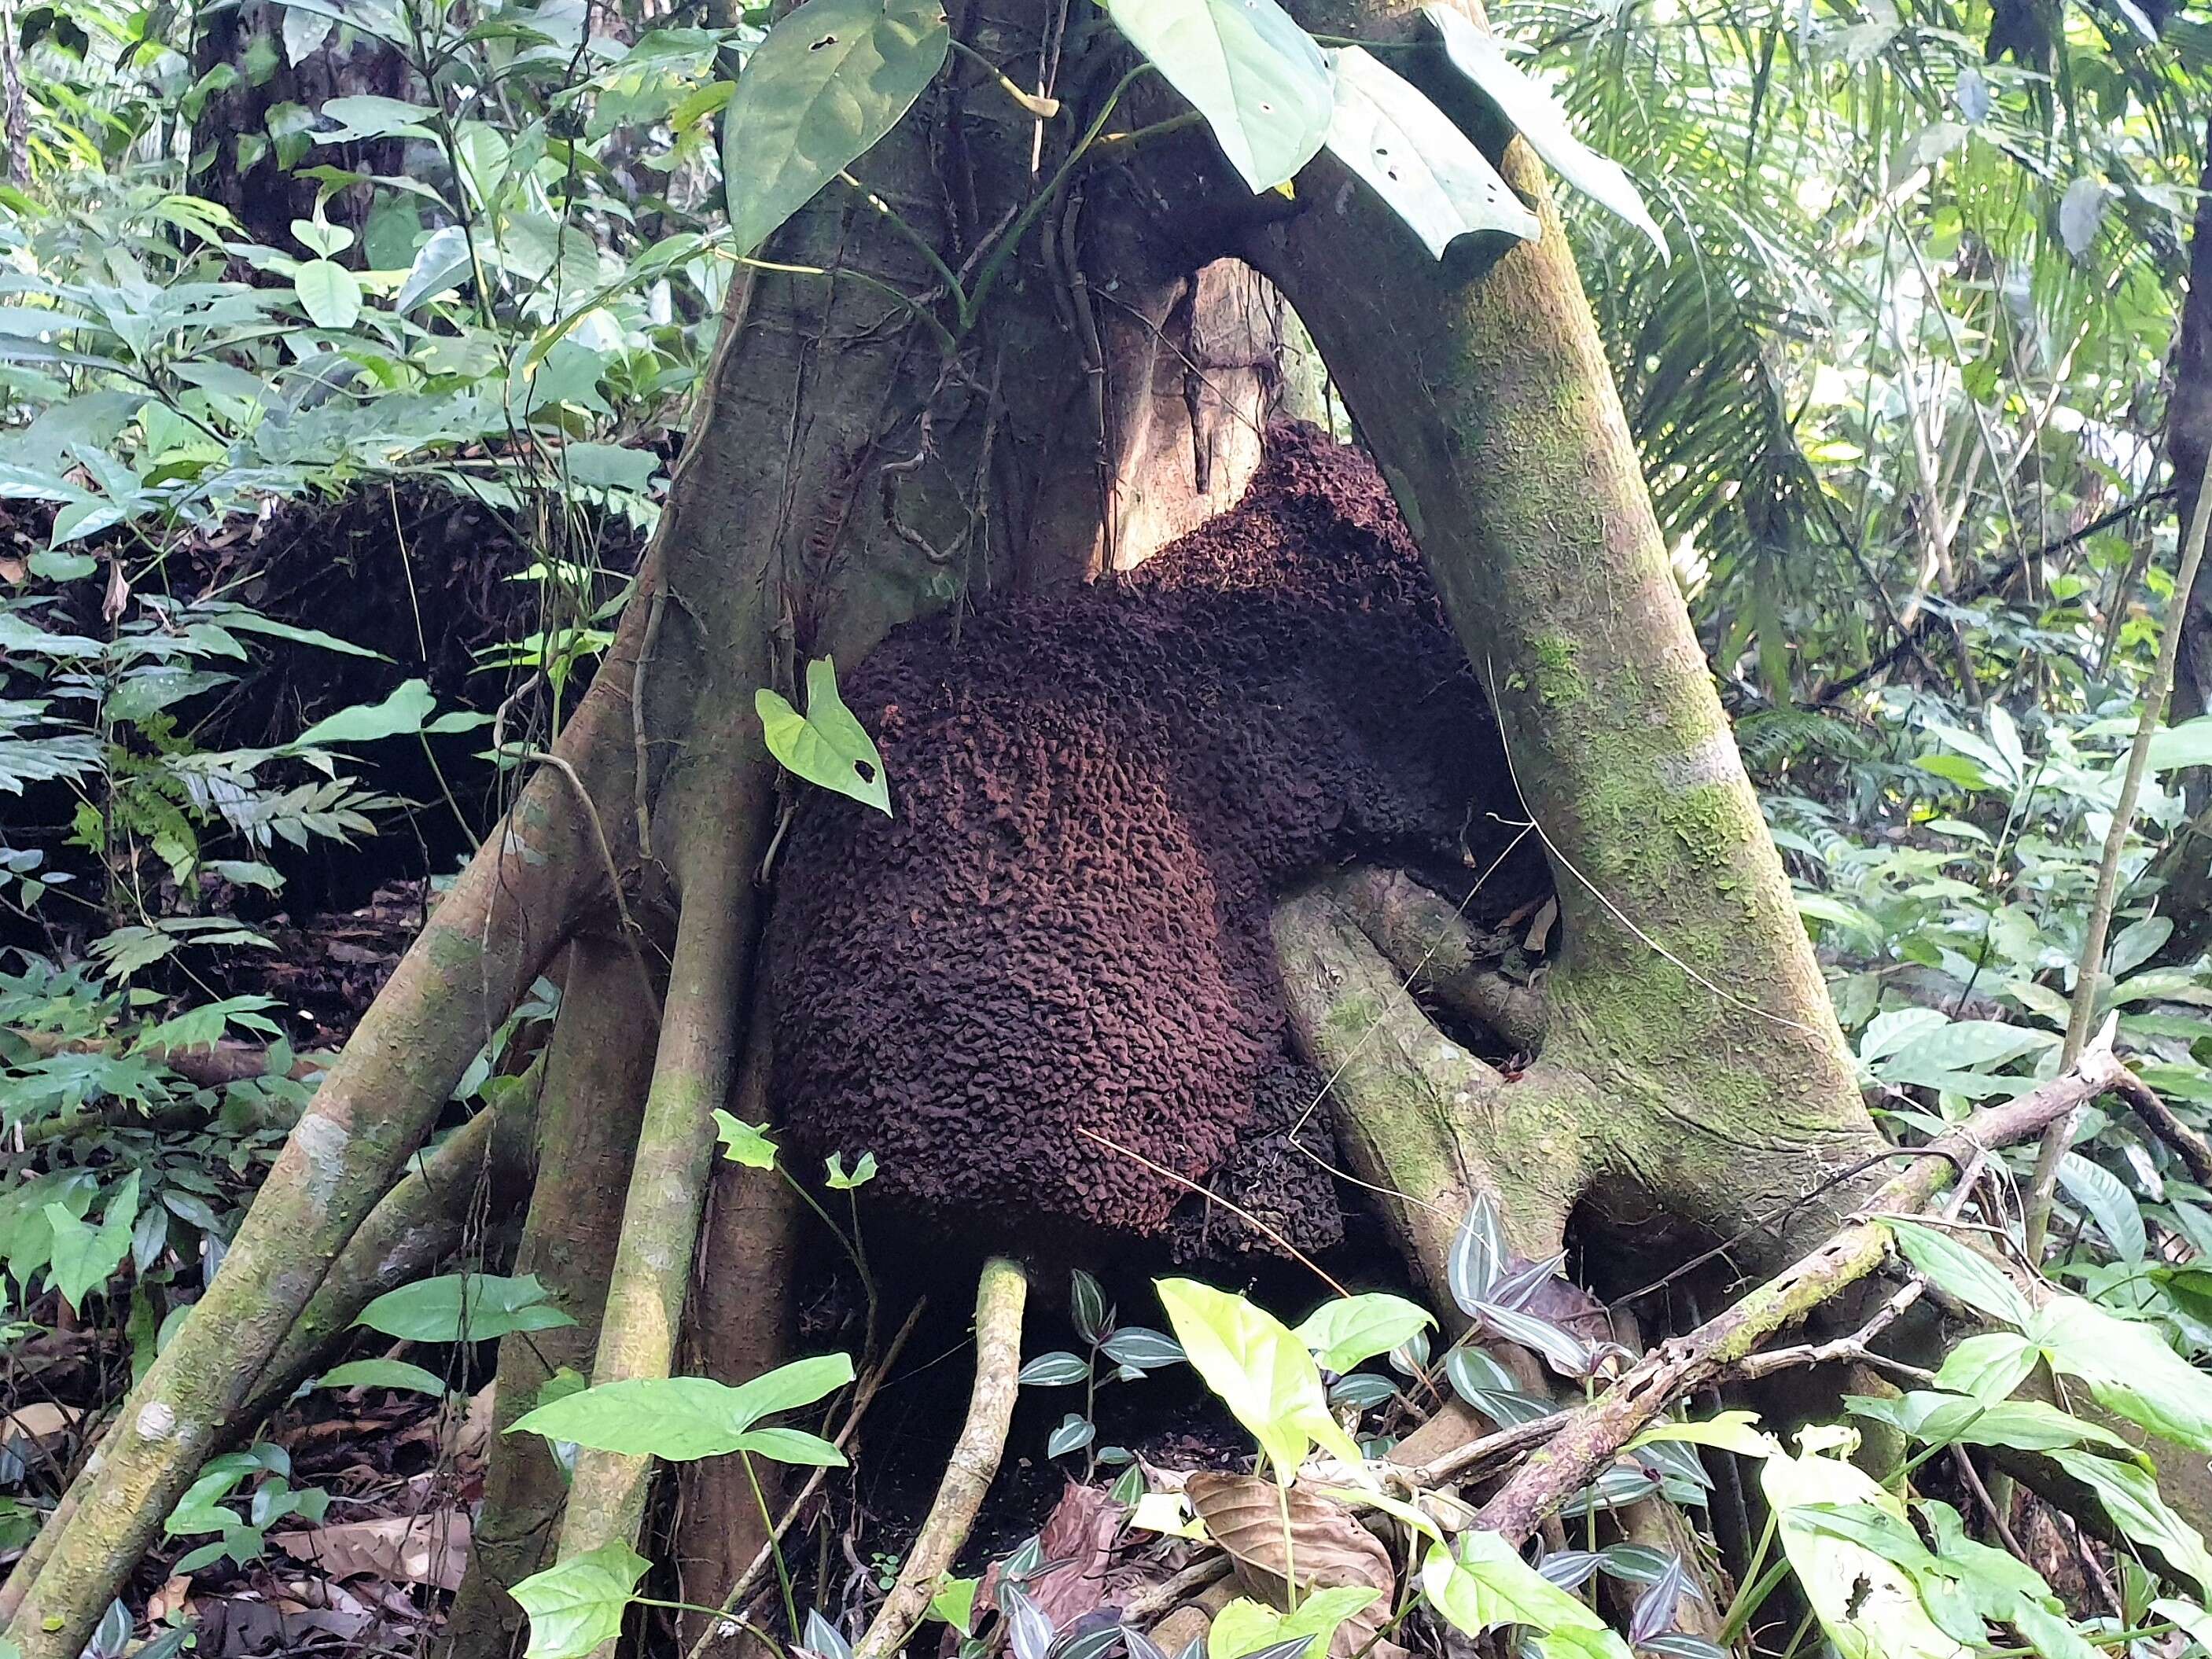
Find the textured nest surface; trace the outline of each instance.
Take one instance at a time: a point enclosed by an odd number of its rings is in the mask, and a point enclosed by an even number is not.
[[[1012,600],[976,616],[902,629],[851,678],[844,695],[883,750],[896,817],[810,790],[793,830],[769,944],[777,1022],[777,1094],[802,1147],[876,1152],[882,1192],[945,1225],[1010,1243],[1077,1230],[1158,1236],[1189,1192],[1148,1164],[1245,1203],[1304,1249],[1333,1243],[1341,1224],[1326,1170],[1288,1144],[1288,1131],[1326,1153],[1320,1079],[1292,1059],[1270,937],[1271,900],[1301,874],[1353,857],[1456,870],[1488,857],[1510,791],[1494,722],[1380,478],[1366,459],[1305,428],[1283,428],[1243,501],[1124,577],[1071,596]],[[1187,1215],[1174,1225],[1178,1249],[1218,1255],[1255,1242],[1225,1215]]]

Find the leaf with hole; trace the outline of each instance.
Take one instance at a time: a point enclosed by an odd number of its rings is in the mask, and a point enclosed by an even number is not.
[[[1204,117],[1224,154],[1255,194],[1288,181],[1319,150],[1329,130],[1333,102],[1329,65],[1311,37],[1273,0],[1104,0],[1107,12],[1124,35]]]
[[[1334,72],[1334,105],[1326,141],[1328,150],[1362,180],[1416,234],[1432,258],[1441,260],[1452,243],[1464,236],[1489,233],[1529,240],[1540,234],[1540,224],[1465,135],[1418,89],[1358,46],[1348,46],[1330,53]]]
[[[752,254],[778,227],[889,132],[935,76],[950,51],[951,33],[940,0],[809,0],[775,22],[746,62],[725,114],[723,151],[731,228],[737,253]]]
[[[1617,162],[1592,150],[1574,134],[1559,102],[1511,62],[1492,35],[1456,8],[1435,3],[1424,6],[1424,15],[1441,35],[1452,65],[1493,104],[1553,173],[1649,236],[1663,261],[1670,256],[1668,243],[1633,182]]]
[[[810,661],[807,670],[807,712],[802,716],[778,693],[764,687],[756,693],[756,706],[769,751],[794,775],[892,815],[882,760],[872,738],[839,696],[834,662],[826,657]]]

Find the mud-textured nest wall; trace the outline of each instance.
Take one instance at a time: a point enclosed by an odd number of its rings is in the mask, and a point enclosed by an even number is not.
[[[1018,1241],[1078,1226],[1157,1235],[1188,1193],[1145,1161],[1197,1183],[1240,1173],[1307,1246],[1339,1224],[1326,1170],[1275,1140],[1319,1096],[1319,1080],[1291,1060],[1270,935],[1271,899],[1298,875],[1352,857],[1461,868],[1498,838],[1489,813],[1510,795],[1493,720],[1380,478],[1364,458],[1306,428],[1285,428],[1243,502],[1125,576],[1073,596],[1008,601],[963,619],[904,629],[850,677],[845,697],[881,746],[896,817],[811,790],[790,835],[768,947],[777,1021],[776,1094],[801,1146],[876,1152],[882,1189],[940,1222]]]

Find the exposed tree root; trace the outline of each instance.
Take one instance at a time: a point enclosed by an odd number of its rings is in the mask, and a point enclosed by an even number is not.
[[[228,1430],[234,1436],[251,1427],[290,1395],[371,1299],[425,1273],[460,1249],[477,1183],[489,1179],[494,1204],[514,1202],[528,1181],[533,1101],[523,1096],[480,1115],[428,1154],[411,1159],[407,1174],[378,1204],[339,1255],[279,1347]],[[0,1620],[11,1618],[64,1534],[88,1485],[82,1477],[68,1487],[0,1589]],[[124,1415],[119,1413],[87,1465],[89,1470],[108,1456]]]
[[[1911,1165],[1880,1188],[1862,1214],[1816,1249],[1696,1330],[1660,1346],[1587,1407],[1573,1413],[1539,1456],[1529,1460],[1482,1508],[1477,1523],[1518,1542],[1613,1462],[1626,1443],[1677,1400],[1718,1382],[1762,1340],[1802,1321],[1808,1313],[1882,1265],[1892,1237],[1882,1214],[1920,1211],[1958,1170],[1988,1152],[2027,1139],[2112,1087],[2123,1068],[2110,1048],[2108,1034],[2081,1056],[2072,1071],[2014,1101],[1980,1112],[1913,1157]]]
[[[994,1256],[985,1262],[978,1285],[975,1323],[976,1365],[968,1413],[933,1502],[903,1561],[895,1584],[854,1651],[855,1659],[888,1659],[902,1649],[923,1614],[940,1578],[963,1547],[1004,1452],[1018,1388],[1023,1315],[1027,1291],[1026,1273],[1017,1262]]]
[[[737,1384],[793,1358],[796,1317],[793,1291],[807,1220],[796,1192],[782,1176],[720,1158],[712,1167],[701,1246],[695,1256],[684,1339],[684,1372]],[[678,1470],[673,1558],[683,1601],[718,1607],[732,1587],[754,1577],[772,1554],[763,1505],[778,1502],[787,1476],[781,1465],[726,1457],[686,1464]],[[765,975],[757,976],[744,1054],[729,1109],[742,1121],[763,1125],[775,1121],[769,1091],[772,1016]],[[721,1623],[692,1612],[681,1620],[688,1642],[711,1642]],[[883,1370],[872,1354],[863,1352],[855,1405],[872,1395]],[[766,1654],[750,1632],[740,1630],[724,1650]],[[824,1471],[811,1470],[801,1497],[818,1490]]]
[[[436,908],[325,1079],[258,1194],[214,1282],[129,1399],[108,1454],[80,1480],[86,1491],[7,1630],[25,1659],[76,1659],[103,1611],[216,1442],[228,1430],[337,1255],[422,1139],[474,1054],[547,962],[598,885],[599,866],[591,831],[559,779],[541,773]],[[607,773],[599,732],[623,710],[629,654],[620,643],[561,741],[587,779]]]
[[[543,1064],[538,1164],[514,1270],[536,1274],[574,1325],[505,1337],[500,1346],[489,1465],[465,1579],[447,1623],[443,1644],[456,1659],[489,1659],[507,1653],[524,1617],[506,1589],[546,1564],[567,1493],[567,1478],[541,1437],[503,1431],[534,1405],[543,1383],[562,1366],[585,1372],[592,1364],[651,1064],[653,1020],[630,950],[588,933],[569,946],[563,978],[562,1006]]]
[[[727,1096],[733,1071],[744,959],[750,944],[750,860],[735,855],[723,865],[702,864],[696,884],[688,883],[672,964],[666,1012],[636,1144],[592,1376],[594,1384],[671,1374],[714,1145],[712,1112]],[[586,1449],[578,1455],[561,1532],[559,1553],[563,1560],[617,1540],[634,1540],[643,1516],[653,1460]]]

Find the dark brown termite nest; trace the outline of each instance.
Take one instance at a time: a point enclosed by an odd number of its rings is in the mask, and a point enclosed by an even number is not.
[[[1170,1240],[1185,1255],[1273,1247],[1191,1188],[1218,1191],[1307,1250],[1340,1237],[1322,1079],[1294,1057],[1270,938],[1271,900],[1302,874],[1354,858],[1467,877],[1504,842],[1496,818],[1517,816],[1495,723],[1381,479],[1366,458],[1305,428],[1282,428],[1243,501],[1127,574],[1070,596],[1007,599],[963,621],[914,624],[896,635],[849,678],[845,700],[878,738],[896,816],[809,790],[792,830],[768,945],[776,1018],[776,1095],[801,1149],[876,1153],[879,1190],[932,1224],[1016,1244],[1101,1232]]]

